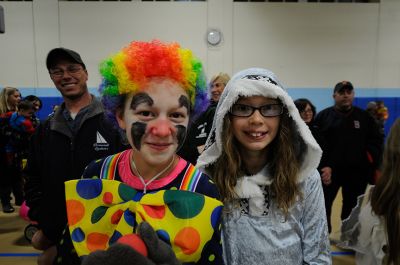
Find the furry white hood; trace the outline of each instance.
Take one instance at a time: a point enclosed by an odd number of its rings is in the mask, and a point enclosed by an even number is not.
[[[260,95],[267,97],[280,99],[287,108],[290,115],[297,125],[297,128],[307,147],[305,151],[304,159],[300,169],[299,182],[301,182],[308,176],[312,174],[319,164],[322,153],[322,151],[312,135],[308,127],[301,118],[299,113],[292,99],[283,88],[281,84],[274,74],[268,70],[259,68],[251,68],[242,71],[233,76],[228,83],[221,96],[215,114],[211,131],[206,143],[205,149],[198,159],[197,166],[203,169],[208,165],[214,163],[221,154],[222,146],[221,137],[224,118],[228,113],[233,104],[242,96],[247,97]]]

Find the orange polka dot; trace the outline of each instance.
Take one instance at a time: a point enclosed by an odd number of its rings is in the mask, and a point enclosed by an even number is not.
[[[86,240],[88,250],[91,252],[98,250],[105,250],[106,248],[106,246],[109,240],[109,238],[106,234],[98,233],[95,232],[90,234],[87,237],[87,242]]]
[[[151,206],[143,205],[143,207],[147,215],[152,218],[158,219],[162,219],[165,215],[166,209],[165,211],[165,206]]]
[[[76,200],[67,200],[66,203],[67,212],[68,222],[70,226],[74,225],[80,221],[83,217],[85,213],[85,209],[82,203]]]
[[[183,253],[187,255],[193,254],[194,252],[198,250],[200,243],[200,235],[197,231],[197,230],[191,227],[185,227],[178,232],[174,240],[175,245],[180,247]]]
[[[106,204],[111,204],[113,201],[113,194],[110,192],[105,192],[103,196],[103,202]]]
[[[120,209],[118,210],[112,215],[111,219],[111,223],[114,224],[118,224],[118,223],[120,220],[123,213],[124,212]]]

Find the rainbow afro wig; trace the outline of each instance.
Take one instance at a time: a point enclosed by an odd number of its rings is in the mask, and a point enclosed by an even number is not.
[[[206,88],[206,82],[202,64],[193,54],[191,50],[181,48],[178,43],[164,43],[158,40],[154,40],[149,42],[134,41],[117,53],[101,62],[100,67],[100,73],[102,77],[102,82],[100,86],[100,92],[102,95],[102,100],[106,108],[115,114],[115,106],[119,102],[118,98],[130,93],[136,93],[144,90],[148,82],[154,77],[163,77],[171,79],[180,84],[187,93],[191,103],[191,116],[195,116],[205,110],[208,104]]]

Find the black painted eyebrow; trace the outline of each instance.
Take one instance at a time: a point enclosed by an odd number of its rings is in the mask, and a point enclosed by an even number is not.
[[[182,107],[184,106],[185,107],[189,110],[190,108],[190,102],[188,98],[186,96],[182,95],[181,95],[179,99],[179,106]]]
[[[130,108],[134,110],[138,107],[137,106],[143,103],[147,103],[150,106],[152,106],[154,103],[153,99],[146,93],[142,92],[133,96],[131,101]]]

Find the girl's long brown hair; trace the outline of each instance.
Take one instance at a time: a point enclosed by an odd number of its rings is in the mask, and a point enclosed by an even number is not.
[[[387,233],[388,245],[387,252],[388,260],[387,264],[400,265],[400,117],[395,122],[391,129],[386,142],[383,157],[382,174],[372,192],[371,197],[371,203],[372,209],[375,214],[383,217],[385,221],[385,225]]]
[[[268,160],[270,171],[272,174],[273,181],[271,185],[271,191],[276,200],[278,206],[286,215],[298,196],[303,197],[297,184],[299,171],[305,150],[306,146],[303,140],[300,136],[293,120],[288,116],[286,108],[281,118],[279,131],[276,137],[268,147]],[[217,185],[223,202],[232,202],[236,196],[234,189],[238,178],[245,175],[245,171],[238,147],[240,145],[233,135],[229,115],[228,113],[224,119],[223,131],[221,139],[223,139],[222,147],[222,153],[215,163],[209,166],[208,169]]]

